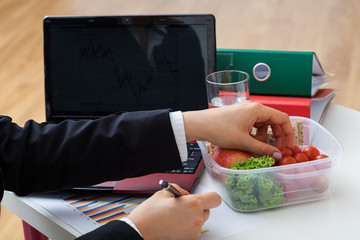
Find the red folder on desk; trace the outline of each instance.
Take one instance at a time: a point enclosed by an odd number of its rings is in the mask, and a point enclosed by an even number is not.
[[[259,102],[265,105],[276,109],[284,112],[291,116],[300,116],[310,118],[318,122],[320,121],[323,113],[326,107],[335,95],[336,89],[320,89],[313,98],[290,97],[278,96],[251,95],[249,99],[255,102]]]

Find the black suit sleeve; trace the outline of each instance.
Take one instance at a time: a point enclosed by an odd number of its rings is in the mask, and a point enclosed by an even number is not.
[[[12,191],[19,195],[25,195],[35,192],[54,190],[65,188],[87,186],[110,180],[118,180],[129,177],[139,176],[155,172],[181,168],[181,163],[169,117],[169,110],[150,111],[116,114],[94,120],[64,121],[58,124],[43,123],[39,124],[30,120],[22,128],[13,123],[10,117],[0,117],[0,171],[2,175],[5,189]]]
[[[110,222],[103,226],[76,239],[79,240],[132,240],[142,240],[143,238],[130,226],[126,223],[122,221],[115,220],[115,221]]]

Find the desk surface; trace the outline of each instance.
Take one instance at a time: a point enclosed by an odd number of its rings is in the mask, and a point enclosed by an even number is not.
[[[333,196],[324,200],[295,205],[253,213],[265,219],[268,222],[256,228],[251,229],[229,238],[227,240],[244,239],[250,240],[263,238],[272,239],[289,239],[290,236],[292,240],[315,239],[360,239],[360,231],[358,217],[360,210],[360,187],[355,183],[360,183],[360,161],[356,156],[360,141],[355,137],[360,135],[360,129],[357,127],[360,120],[360,112],[334,104],[330,104],[323,118],[322,125],[332,133],[344,147],[344,152],[342,157],[342,161],[337,178],[336,188]],[[26,197],[18,197],[10,192],[6,192],[2,203],[4,206],[44,234],[53,240],[62,239],[72,239],[81,234],[70,226],[60,220],[40,206]],[[209,175],[204,170],[199,183],[211,189],[212,189]],[[273,234],[278,231],[280,234]]]

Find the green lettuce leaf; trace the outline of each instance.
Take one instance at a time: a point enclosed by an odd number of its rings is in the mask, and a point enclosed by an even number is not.
[[[265,173],[247,173],[245,172],[240,174],[230,174],[227,178],[225,184],[225,188],[227,192],[233,208],[242,211],[249,211],[254,210],[263,206],[268,208],[277,206],[284,200],[283,191],[280,185],[279,181]],[[240,170],[255,169],[272,166],[275,162],[273,158],[268,156],[264,156],[259,158],[250,158],[245,161],[236,163],[232,167],[232,169]]]

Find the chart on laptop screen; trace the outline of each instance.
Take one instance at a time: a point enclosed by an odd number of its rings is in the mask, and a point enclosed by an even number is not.
[[[51,39],[50,60],[51,69],[50,74],[51,79],[52,105],[60,115],[71,112],[75,114],[102,114],[118,111],[146,110],[171,107],[176,110],[184,110],[201,109],[203,101],[206,97],[205,92],[204,77],[207,70],[206,60],[207,56],[199,39],[206,39],[206,32],[204,27],[172,26],[162,27],[142,27],[130,28],[126,26],[107,27],[103,26],[89,28],[61,27],[53,27],[50,35]],[[146,39],[140,36],[146,34]]]

